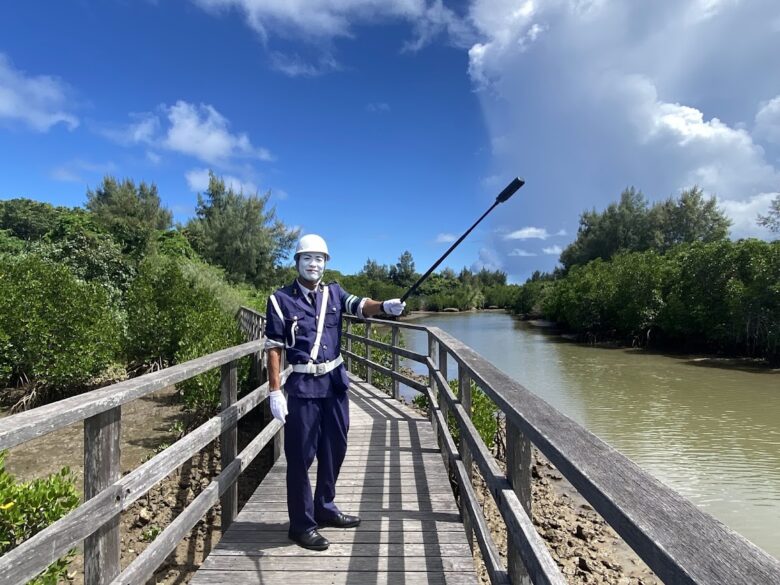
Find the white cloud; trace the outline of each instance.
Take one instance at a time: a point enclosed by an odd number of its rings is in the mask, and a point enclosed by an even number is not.
[[[246,133],[231,133],[229,121],[211,105],[204,104],[196,105],[179,99],[173,106],[161,105],[156,112],[136,113],[130,115],[134,121],[122,128],[101,129],[101,134],[123,145],[143,145],[172,151],[191,156],[213,166],[223,167],[239,159],[270,161],[275,159],[268,149],[254,146]],[[147,156],[152,163],[159,163],[159,154],[147,150]]]
[[[86,184],[90,181],[84,175],[90,175],[90,179],[96,180],[98,178],[116,171],[116,166],[113,162],[97,163],[81,159],[74,159],[56,167],[50,170],[49,175],[53,180],[65,182],[73,182]]]
[[[366,111],[373,113],[377,113],[390,112],[390,107],[388,103],[382,102],[372,102],[365,106]]]
[[[482,269],[486,269],[492,271],[501,270],[503,265],[495,250],[486,247],[479,250],[479,258],[470,267],[472,271],[478,271]]]
[[[79,125],[77,117],[68,111],[72,107],[68,100],[69,87],[58,78],[46,75],[32,76],[23,71],[16,69],[8,57],[0,52],[0,121],[5,120],[23,125],[40,132],[45,132],[55,125],[62,123],[71,131]]]
[[[371,24],[386,20],[392,21],[403,20],[411,24],[414,31],[414,37],[404,45],[404,50],[416,50],[427,44],[432,38],[446,31],[451,41],[462,47],[471,42],[472,36],[470,25],[445,6],[443,0],[192,0],[206,10],[215,13],[235,10],[244,16],[247,24],[260,35],[263,42],[267,44],[271,36],[292,37],[316,44],[324,44],[336,38],[346,38],[352,36],[354,27],[361,24]]]
[[[156,165],[160,163],[162,159],[162,157],[158,154],[152,151],[147,151],[146,153],[146,157],[152,164]]]
[[[771,202],[779,193],[763,193],[752,196],[746,201],[718,200],[718,204],[732,221],[731,234],[733,238],[755,237],[768,239],[772,236],[769,230],[757,224],[758,215],[764,215],[768,212]]]
[[[168,149],[193,156],[211,164],[222,164],[236,157],[252,158],[267,161],[273,158],[267,149],[254,147],[246,134],[230,134],[228,120],[211,106],[202,104],[197,106],[181,100],[166,110],[170,124],[165,138],[162,143]]]
[[[316,77],[342,69],[342,67],[332,55],[328,53],[323,54],[318,57],[315,62],[309,61],[296,54],[288,54],[275,51],[270,53],[270,61],[272,68],[290,77]]]
[[[550,235],[544,228],[532,227],[526,227],[513,231],[503,236],[503,240],[515,240],[517,239],[521,240],[532,239],[547,239]]]
[[[455,235],[447,233],[442,233],[437,235],[436,239],[436,243],[450,243],[454,242],[457,238]]]
[[[537,255],[537,254],[521,249],[515,248],[508,253],[508,256],[517,257],[533,257]]]
[[[616,199],[622,189],[634,184],[653,202],[697,184],[724,204],[724,209],[734,221],[733,237],[755,232],[756,209],[780,184],[780,101],[777,80],[766,76],[775,66],[780,49],[776,23],[780,21],[780,5],[774,0],[656,0],[650,3],[597,0],[473,0],[469,14],[481,37],[469,52],[469,73],[482,107],[492,146],[494,173],[534,169],[533,185],[545,192],[544,200],[528,201],[522,216],[531,224],[568,214],[573,224],[578,214],[589,207],[602,208]],[[512,249],[511,240],[530,235],[521,229],[510,234],[494,234],[493,246],[505,255]]]
[[[209,169],[205,168],[196,168],[185,173],[185,178],[191,191],[196,192],[202,192],[207,189],[209,182]],[[258,187],[254,182],[243,180],[234,176],[228,175],[218,175],[224,182],[226,187],[235,191],[244,193],[246,195],[252,195],[258,192]]]
[[[562,253],[562,248],[557,245],[553,245],[555,246],[546,247],[542,249],[542,252],[547,255],[553,255],[558,256]]]
[[[755,132],[758,137],[780,145],[780,94],[773,99],[767,102],[761,104],[761,107],[755,118]]]

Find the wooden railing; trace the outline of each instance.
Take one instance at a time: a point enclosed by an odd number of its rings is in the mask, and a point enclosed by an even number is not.
[[[438,328],[369,319],[362,336],[354,332],[355,319],[348,317],[343,350],[349,368],[365,365],[367,382],[377,373],[389,377],[392,396],[400,398],[400,383],[426,395],[445,464],[458,485],[463,518],[472,546],[475,539],[492,583],[566,583],[531,521],[531,444],[535,445],[626,541],[662,580],[669,583],[756,584],[780,583],[780,562],[698,509],[681,496],[652,477],[615,450],[520,385],[467,346]],[[85,503],[0,558],[0,584],[25,583],[81,541],[84,545],[86,585],[143,584],[205,513],[220,500],[224,530],[236,516],[237,477],[271,440],[279,454],[282,426],[271,420],[240,454],[236,452],[236,423],[256,406],[266,403],[268,389],[262,365],[262,314],[242,308],[237,319],[250,341],[191,361],[0,420],[0,451],[76,423],[84,421]],[[220,366],[222,412],[128,474],[120,478],[119,444],[121,405]],[[121,512],[218,436],[221,444],[222,471],[120,575],[119,520]],[[506,474],[482,441],[470,418],[472,381],[495,403],[505,417],[507,430]],[[508,536],[508,567],[504,567],[471,483],[476,464],[501,514]],[[257,387],[237,402],[237,359],[253,359]],[[402,329],[427,335],[427,354],[420,354],[398,346]],[[427,384],[405,375],[400,370],[401,358],[418,362],[428,368]],[[390,327],[391,344],[372,339],[372,326]],[[456,446],[446,424],[451,416],[458,423],[460,440]],[[389,353],[390,367],[374,361],[374,352]],[[449,377],[459,380],[457,397],[450,389]],[[458,372],[448,372],[449,362],[455,363]]]
[[[217,501],[221,502],[222,530],[226,529],[237,514],[237,478],[266,445],[273,441],[275,454],[279,451],[281,424],[271,420],[241,453],[237,453],[237,422],[265,400],[268,390],[267,383],[258,383],[265,377],[262,366],[262,315],[242,309],[239,322],[250,341],[194,360],[12,416],[0,420],[0,450],[10,448],[75,423],[84,422],[84,503],[68,514],[0,558],[0,584],[24,584],[76,545],[84,543],[84,576],[86,585],[144,584],[182,539]],[[221,368],[221,410],[218,414],[169,447],[126,475],[121,476],[120,449],[121,405],[206,372],[217,367]],[[217,438],[221,439],[221,472],[120,575],[120,514],[163,479]],[[256,388],[237,401],[237,361],[243,358],[252,359]],[[290,374],[288,368],[282,375],[283,380]]]
[[[640,557],[665,583],[764,585],[780,583],[780,562],[696,507],[692,503],[639,468],[633,462],[513,380],[473,350],[440,329],[391,321],[368,320],[364,335],[354,334],[355,318],[348,318],[344,353],[348,364],[357,363],[366,367],[368,380],[375,372],[390,376],[393,396],[399,397],[398,383],[402,383],[426,395],[445,463],[454,475],[461,498],[461,511],[467,531],[475,536],[492,583],[525,583],[564,584],[564,579],[531,521],[531,445],[535,445]],[[470,417],[472,381],[494,402],[505,418],[507,431],[506,474],[481,439]],[[500,511],[507,533],[509,567],[505,569],[474,491],[471,479],[475,463]],[[420,332],[428,338],[428,355],[418,354],[397,346],[401,329]],[[403,375],[398,368],[398,358],[410,359],[427,366],[429,381],[427,385]],[[391,329],[391,344],[372,339],[371,325]],[[392,364],[389,368],[372,359],[373,351],[391,352]],[[457,447],[446,425],[451,415],[457,422],[460,438]],[[449,378],[458,379],[458,396],[451,393]],[[450,360],[457,366],[457,372],[447,371]],[[356,353],[356,343],[363,348],[364,357]]]

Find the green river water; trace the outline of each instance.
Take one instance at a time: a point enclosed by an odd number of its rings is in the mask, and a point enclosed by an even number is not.
[[[655,477],[693,501],[696,505],[773,555],[780,558],[780,371],[733,367],[732,363],[692,356],[670,356],[636,350],[602,348],[572,343],[501,312],[428,315],[413,321],[417,324],[440,327],[474,349],[531,391],[623,453]],[[427,353],[427,342],[422,334],[406,333],[406,346],[420,353]]]

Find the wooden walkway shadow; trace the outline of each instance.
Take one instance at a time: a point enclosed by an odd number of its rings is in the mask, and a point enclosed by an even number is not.
[[[342,585],[439,584],[477,584],[472,555],[430,421],[360,379],[352,376],[349,446],[337,486],[337,503],[345,513],[360,514],[363,523],[356,529],[325,528],[321,531],[332,543],[326,552],[306,551],[287,540],[288,519],[286,509],[285,481],[286,463],[281,457],[191,581],[192,585],[242,584]],[[316,461],[311,472],[312,486],[316,472]]]

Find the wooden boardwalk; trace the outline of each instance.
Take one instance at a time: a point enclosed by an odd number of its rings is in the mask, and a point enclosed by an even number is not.
[[[237,584],[347,585],[424,584],[477,584],[472,556],[439,449],[429,421],[365,382],[352,377],[349,446],[337,486],[337,503],[345,513],[359,514],[363,523],[356,529],[325,528],[320,531],[332,544],[325,552],[309,551],[292,544],[287,538],[288,521],[285,497],[285,459],[280,458],[191,581],[193,585]],[[311,471],[313,486],[317,462]]]

